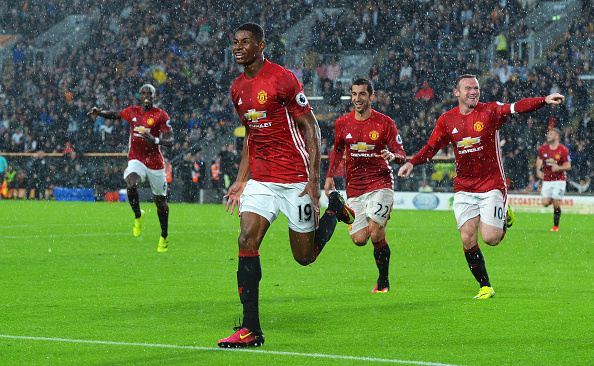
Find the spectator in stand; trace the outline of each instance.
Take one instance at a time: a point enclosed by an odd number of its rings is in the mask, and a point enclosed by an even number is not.
[[[301,60],[303,67],[303,82],[304,86],[308,85],[312,82],[314,73],[315,73],[316,69],[321,63],[321,58],[319,54],[314,51],[313,47],[309,46],[306,51],[301,55]]]
[[[196,152],[193,161],[194,162],[193,169],[193,181],[195,181],[196,185],[197,192],[206,187],[206,180],[207,176],[205,163],[202,157],[201,152]]]
[[[433,103],[435,95],[433,89],[429,85],[428,81],[424,81],[421,88],[415,95],[414,99],[422,105],[422,110],[428,111]]]
[[[27,190],[26,197],[41,200],[46,199],[46,191],[50,185],[49,168],[49,164],[45,157],[45,152],[42,150],[38,151],[33,160],[29,162],[27,172]]]
[[[579,182],[569,179],[569,183],[572,188],[580,194],[588,192],[590,188],[591,178],[586,178],[588,179],[580,179]]]
[[[322,61],[316,69],[316,74],[317,72],[320,84],[321,85],[323,85],[325,81],[329,81],[328,72],[328,65]]]
[[[338,64],[338,60],[337,57],[333,57],[331,61],[330,65],[327,66],[326,73],[328,80],[329,80],[334,83],[337,79],[341,76],[342,72],[341,66]]]
[[[524,192],[528,193],[532,193],[537,192],[540,190],[541,182],[541,180],[536,178],[534,174],[529,174],[528,181],[528,182],[524,190]]]
[[[216,195],[222,199],[223,193],[222,195],[223,189],[223,182],[224,180],[221,174],[221,158],[219,154],[212,163],[210,170],[210,175],[211,187],[216,191]]]
[[[493,44],[495,48],[497,55],[497,57],[504,60],[508,58],[508,43],[506,33],[504,28],[502,28],[499,33],[493,40]]]
[[[234,144],[230,144],[222,147],[219,154],[220,158],[220,174],[222,181],[222,185],[225,189],[228,188],[231,183],[234,182],[237,176],[237,171],[239,167],[238,154],[235,148]]]
[[[196,182],[194,182],[194,158],[190,152],[187,152],[184,157],[184,159],[178,169],[178,178],[182,185],[182,201],[188,203],[195,202],[195,186],[198,181],[199,177],[196,177]]]
[[[304,73],[303,70],[299,64],[295,64],[292,68],[289,68],[291,72],[295,75],[298,80],[303,83],[303,77]]]
[[[579,121],[577,132],[579,139],[584,140],[594,140],[594,122],[588,112],[585,112],[582,117]]]
[[[418,189],[418,192],[425,193],[433,192],[433,188],[428,184],[427,180],[423,180],[421,183],[421,185]]]

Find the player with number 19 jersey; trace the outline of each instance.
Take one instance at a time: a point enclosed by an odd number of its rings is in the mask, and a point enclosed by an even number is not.
[[[472,112],[467,115],[459,114],[459,107],[454,108],[440,116],[430,137],[427,145],[435,149],[444,149],[450,142],[454,149],[456,161],[456,176],[454,180],[455,193],[459,191],[481,193],[497,189],[506,192],[505,178],[499,141],[499,130],[512,114],[511,104],[505,104],[498,102],[478,103]]]
[[[143,132],[147,132],[156,137],[159,137],[160,133],[172,130],[168,114],[164,111],[154,106],[149,112],[144,113],[141,106],[130,106],[119,112],[120,116],[130,124],[130,130],[128,160],[138,160],[147,166],[149,169],[156,170],[164,169],[164,163],[160,148],[160,145],[150,144],[144,141],[140,134]]]
[[[283,67],[265,60],[265,65],[259,74],[251,79],[247,79],[243,73],[235,81],[231,90],[232,100],[243,125],[249,128],[248,144],[251,178],[257,181],[279,183],[299,183],[308,181],[310,165],[303,130],[299,128],[293,119],[307,113],[312,110],[303,91],[302,86],[293,73]]]
[[[335,124],[335,150],[332,155],[327,177],[333,177],[336,169],[346,150],[346,189],[347,197],[357,197],[369,192],[385,188],[394,189],[394,181],[391,167],[385,159],[376,156],[381,155],[381,151],[387,147],[397,158],[405,159],[406,155],[402,145],[402,141],[394,122],[391,118],[372,109],[370,118],[364,121],[358,121],[355,117],[355,111],[340,117]]]

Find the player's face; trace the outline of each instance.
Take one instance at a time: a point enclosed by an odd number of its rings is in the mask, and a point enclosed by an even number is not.
[[[547,134],[547,143],[551,143],[559,140],[560,138],[559,134],[557,134],[557,132],[553,130],[549,130]]]
[[[265,45],[264,41],[259,42],[251,32],[243,30],[239,30],[235,35],[233,41],[233,52],[235,59],[238,64],[246,66],[251,64],[258,59],[262,57],[262,52]]]
[[[153,93],[151,89],[147,87],[144,87],[140,89],[140,98],[141,104],[145,107],[149,109],[153,109],[152,108],[154,100],[154,97]]]
[[[370,95],[367,89],[367,85],[352,85],[351,92],[352,102],[354,106],[356,113],[363,114],[371,108],[371,102],[373,99],[373,95]]]
[[[474,109],[478,103],[480,95],[480,89],[478,81],[476,78],[466,78],[459,81],[458,88],[454,90],[454,95],[458,98],[460,106],[464,106],[469,109]]]

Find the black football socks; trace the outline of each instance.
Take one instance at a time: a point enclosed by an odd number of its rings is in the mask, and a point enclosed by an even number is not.
[[[315,249],[315,257],[317,258],[327,243],[331,238],[335,230],[337,223],[336,213],[326,211],[319,221],[319,226],[315,233],[314,241]]]
[[[558,227],[559,225],[561,213],[561,208],[554,208],[554,226],[556,226]]]
[[[131,207],[135,215],[136,220],[137,219],[141,217],[141,212],[139,202],[139,197],[138,190],[136,189],[128,189],[127,192],[128,199]]]
[[[464,249],[466,259],[468,263],[470,269],[475,278],[479,283],[481,287],[487,286],[491,286],[487,272],[484,258],[480,249],[478,242],[474,247],[468,250]]]
[[[259,299],[259,285],[262,275],[259,251],[255,250],[240,250],[238,264],[237,279],[238,289],[240,300],[243,306],[243,321],[242,326],[250,329],[255,332],[261,332],[258,307]]]
[[[388,244],[385,238],[381,241],[376,243],[372,242],[374,249],[374,256],[379,273],[378,282],[378,289],[389,287],[389,280],[388,280],[390,256],[391,252]]]
[[[162,210],[157,209],[157,212],[160,224],[161,230],[162,230],[161,235],[163,238],[167,238],[168,234],[168,224],[169,208],[167,204],[165,210],[161,211]]]

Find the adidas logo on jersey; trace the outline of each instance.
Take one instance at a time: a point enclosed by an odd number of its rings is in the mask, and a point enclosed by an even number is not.
[[[238,105],[242,105],[242,99],[240,98],[238,102]]]
[[[452,134],[457,133],[458,133],[458,131],[455,127],[452,131]]]
[[[345,138],[346,139],[352,138],[351,134],[349,132]]]

